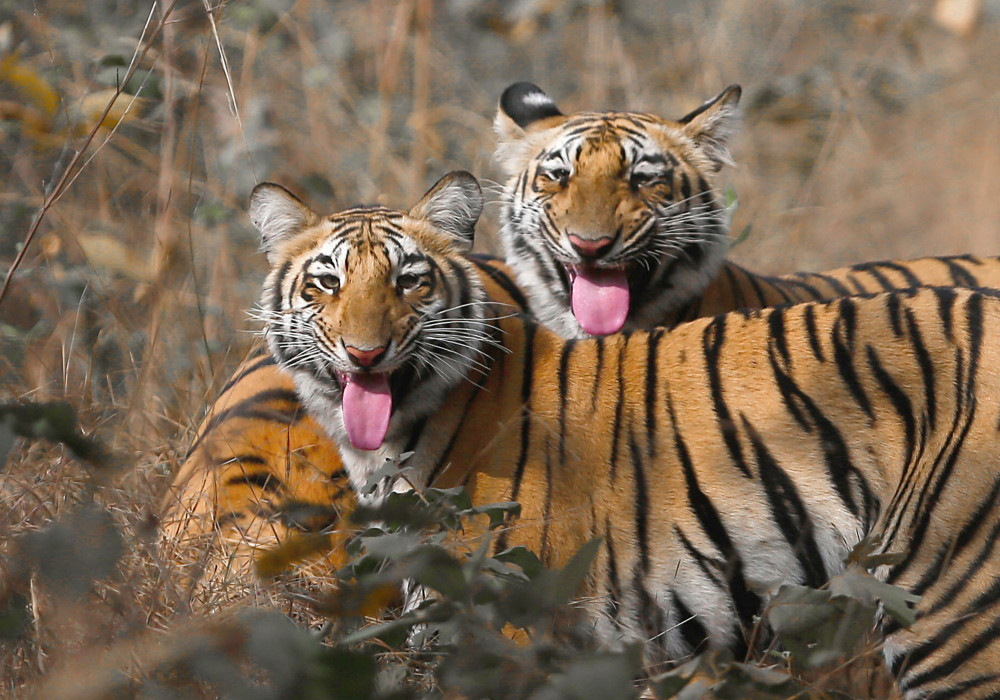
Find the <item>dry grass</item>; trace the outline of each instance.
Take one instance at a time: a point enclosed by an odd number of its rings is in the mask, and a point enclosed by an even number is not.
[[[208,401],[251,342],[246,314],[266,270],[243,210],[249,190],[258,180],[275,180],[298,190],[320,211],[363,201],[407,205],[446,169],[467,168],[489,183],[499,178],[490,158],[492,114],[503,86],[529,78],[557,98],[563,109],[626,108],[679,116],[729,83],[742,83],[746,118],[730,177],[741,199],[734,229],[754,229],[732,256],[761,271],[815,269],[875,258],[1000,251],[1000,73],[1000,4],[986,1],[977,25],[962,36],[935,24],[930,2],[684,1],[665,6],[660,0],[626,2],[405,0],[202,3],[84,3],[54,0],[43,3],[0,2],[0,178],[0,257],[9,263],[24,253],[0,306],[1,374],[5,398],[65,398],[81,411],[85,425],[134,465],[128,473],[101,483],[58,449],[36,444],[16,449],[0,479],[0,538],[5,544],[93,498],[110,509],[127,534],[128,554],[117,575],[83,604],[57,610],[38,599],[29,633],[21,642],[0,642],[2,693],[21,693],[78,648],[161,627],[191,602],[175,563],[154,545],[155,508]],[[481,229],[483,249],[491,249],[496,209],[490,206]],[[136,69],[116,103],[109,100],[131,64]]]

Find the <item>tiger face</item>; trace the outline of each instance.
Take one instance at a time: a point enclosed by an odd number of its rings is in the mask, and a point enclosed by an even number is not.
[[[356,208],[321,217],[283,188],[267,182],[256,187],[250,198],[250,218],[259,231],[272,268],[264,286],[261,304],[268,346],[282,368],[290,372],[307,409],[339,443],[353,483],[358,489],[383,460],[400,453],[397,444],[428,407],[436,407],[444,393],[480,364],[481,344],[486,337],[483,289],[464,254],[471,248],[474,226],[483,207],[482,191],[470,173],[456,172],[443,177],[409,213],[382,207]]]
[[[732,86],[680,120],[672,121],[648,114],[624,112],[584,112],[565,116],[539,87],[520,82],[504,91],[494,125],[498,135],[497,159],[508,174],[501,217],[501,236],[507,257],[539,320],[567,338],[609,334],[624,328],[654,327],[666,314],[699,295],[719,269],[729,244],[723,209],[713,189],[713,177],[730,158],[725,142],[736,126],[740,87]]]

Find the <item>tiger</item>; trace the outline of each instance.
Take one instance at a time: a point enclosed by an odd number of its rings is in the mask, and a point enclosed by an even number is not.
[[[1000,573],[992,548],[1000,523],[1000,472],[992,468],[1000,453],[1000,345],[1000,292],[930,288],[718,315],[666,329],[638,330],[596,338],[566,339],[523,315],[495,315],[467,257],[481,196],[464,176],[447,176],[410,213],[358,208],[320,219],[276,185],[259,185],[249,207],[272,264],[261,297],[270,352],[292,377],[303,404],[337,444],[349,481],[356,487],[371,480],[382,463],[409,454],[407,484],[386,483],[371,499],[402,487],[465,485],[474,502],[519,500],[522,515],[494,546],[527,545],[549,565],[559,565],[594,536],[602,538],[601,551],[581,593],[587,621],[606,645],[641,639],[650,658],[672,660],[709,648],[746,649],[748,630],[770,594],[783,581],[819,586],[842,569],[847,552],[864,538],[880,552],[905,552],[904,561],[880,567],[878,576],[919,596],[916,624],[904,629],[886,624],[885,657],[905,698],[986,697],[1000,692],[1000,642],[997,638]],[[442,326],[463,342],[461,350],[436,356]]]
[[[189,558],[200,559],[195,565],[205,570],[197,579],[206,583],[218,578],[236,582],[252,580],[255,560],[263,553],[305,537],[310,545],[294,562],[298,572],[328,584],[349,559],[344,542],[354,533],[346,518],[358,505],[335,444],[301,404],[290,374],[280,367],[268,349],[257,347],[230,378],[200,424],[186,456],[160,506],[161,536],[171,547],[188,547]],[[489,255],[469,254],[472,273],[494,307],[509,313],[526,311],[527,302],[502,261]],[[399,211],[367,209],[365,216],[404,216]],[[324,218],[310,213],[309,221],[319,221]],[[441,293],[456,289],[442,284]]]
[[[967,287],[1000,285],[1000,258],[961,256],[919,261],[873,263],[855,270],[871,274],[870,284],[859,284],[855,275],[802,275],[778,278],[754,273],[724,259],[730,243],[726,211],[714,183],[719,170],[733,161],[726,142],[737,129],[741,88],[734,84],[676,121],[638,112],[581,112],[564,116],[552,99],[535,84],[520,82],[503,91],[493,124],[497,135],[496,160],[507,176],[501,198],[499,235],[505,257],[539,321],[567,338],[608,334],[623,329],[649,329],[744,307],[760,307],[926,284],[943,284]]]

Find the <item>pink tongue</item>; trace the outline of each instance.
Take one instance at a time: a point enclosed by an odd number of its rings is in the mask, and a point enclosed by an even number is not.
[[[582,329],[590,335],[605,335],[619,331],[623,326],[628,313],[630,300],[626,272],[619,270],[609,270],[579,267],[573,283],[572,296],[572,310]]]
[[[343,392],[343,415],[344,423],[350,442],[355,448],[363,450],[374,450],[380,447],[387,432],[392,410],[392,401],[387,374],[356,374],[347,377],[347,382]]]

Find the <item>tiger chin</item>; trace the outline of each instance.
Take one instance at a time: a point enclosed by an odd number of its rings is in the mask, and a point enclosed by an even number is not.
[[[422,407],[439,405],[453,387],[484,367],[484,344],[495,343],[486,317],[489,303],[475,268],[466,255],[472,248],[474,227],[483,208],[483,196],[477,180],[468,172],[456,171],[443,176],[408,213],[379,206],[355,208],[322,217],[281,186],[262,182],[250,195],[250,219],[259,232],[272,269],[265,282],[260,304],[268,346],[281,367],[290,373],[304,405],[336,442],[354,490],[364,495],[366,483],[386,459],[397,459],[424,414]],[[374,495],[383,494],[390,486],[385,480]]]
[[[501,212],[501,236],[505,253],[540,322],[565,337],[601,336],[624,329],[642,329],[662,325],[665,316],[700,295],[721,269],[729,244],[726,215],[713,186],[714,175],[731,160],[726,141],[737,126],[740,87],[735,84],[676,122],[650,114],[630,112],[586,112],[564,115],[547,94],[531,83],[515,83],[503,92],[494,124],[498,139],[496,159],[508,175]]]

